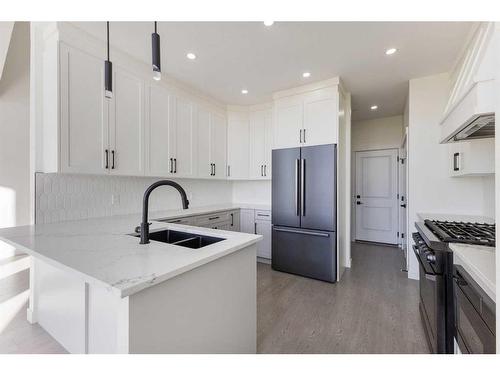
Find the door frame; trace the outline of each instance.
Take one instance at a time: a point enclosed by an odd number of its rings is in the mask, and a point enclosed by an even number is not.
[[[398,238],[399,246],[403,252],[404,260],[404,267],[403,271],[408,271],[408,233],[409,213],[408,190],[408,142],[407,129],[406,127],[399,150],[398,159],[398,198],[399,200],[398,205],[405,204],[406,208],[403,210],[399,205],[398,214],[398,225],[400,237]]]
[[[396,147],[388,147],[390,148],[367,149],[354,151],[353,154],[352,182],[351,191],[352,191],[351,204],[351,211],[352,215],[351,226],[352,229],[351,234],[353,242],[364,242],[366,241],[357,240],[356,215],[356,204],[357,170],[356,166],[357,154],[363,152],[390,151],[396,151],[399,159],[400,148]],[[396,245],[390,244],[383,244],[389,246],[399,246],[399,229],[401,225],[401,221],[399,213],[399,201],[398,202],[398,207],[397,224],[398,236]],[[396,182],[395,191],[398,192],[397,200],[399,200],[399,166],[399,162],[396,165]]]

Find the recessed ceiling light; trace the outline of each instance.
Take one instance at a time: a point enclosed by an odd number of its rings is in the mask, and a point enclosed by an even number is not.
[[[373,105],[369,108],[372,110],[377,110],[378,108],[378,106],[377,105]]]
[[[395,53],[396,51],[397,53],[397,49],[395,48],[390,48],[386,50],[385,54],[387,55],[391,55]]]
[[[245,94],[244,95],[248,94],[248,90],[246,89],[242,89],[241,92],[241,94]]]
[[[264,21],[264,23],[263,21],[264,25],[268,27],[273,25],[274,23],[274,21]]]
[[[309,78],[311,75],[311,73],[309,72],[304,72],[302,75],[303,78]]]
[[[187,53],[186,57],[191,60],[192,60],[196,59],[196,55],[194,53],[190,52],[188,53]]]

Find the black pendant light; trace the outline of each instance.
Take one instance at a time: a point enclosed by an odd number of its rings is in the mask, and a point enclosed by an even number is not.
[[[153,75],[153,79],[157,80],[161,80],[161,74],[160,51],[160,37],[158,33],[157,32],[157,22],[154,22],[154,32],[152,35],[152,61]]]
[[[112,64],[110,60],[110,54],[109,33],[109,22],[107,22],[107,59],[105,62],[105,97],[108,98],[112,98],[113,95],[112,90]]]

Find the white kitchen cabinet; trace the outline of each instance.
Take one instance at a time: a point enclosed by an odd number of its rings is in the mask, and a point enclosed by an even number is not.
[[[109,171],[106,167],[106,159],[109,163],[108,103],[104,97],[104,81],[104,65],[102,60],[93,56],[61,44],[60,51],[60,68],[59,72],[60,86],[60,155],[59,162],[61,171],[71,173],[82,173],[103,174]],[[51,149],[58,149],[57,134],[52,135],[52,141],[49,145],[50,135],[45,127],[44,132],[44,152],[48,153]],[[45,108],[44,117],[57,118],[57,104],[52,108]],[[44,97],[49,98],[51,93],[45,92]],[[53,68],[49,65],[44,65],[46,69]],[[48,90],[51,86],[47,85],[43,87]],[[45,76],[49,76],[51,72],[46,72]]]
[[[198,146],[197,150],[198,154],[198,177],[215,178],[221,179],[226,177],[226,161],[227,133],[226,120],[223,116],[208,111],[202,108],[198,108],[197,115],[197,142]]]
[[[315,145],[319,145],[327,143],[337,143],[338,137],[338,106],[339,100],[337,88],[326,88],[328,89],[317,90],[304,95],[304,114],[303,123],[302,144],[308,146]]]
[[[254,218],[254,210],[252,209],[240,209],[240,231],[244,233],[249,233],[253,234],[255,233]]]
[[[255,233],[263,236],[263,239],[258,243],[257,252],[258,257],[267,259],[271,259],[271,255],[272,225],[270,220],[255,219]]]
[[[229,179],[246,179],[249,177],[250,165],[250,145],[248,113],[243,111],[228,111],[227,146],[227,175]]]
[[[162,87],[157,85],[152,85],[147,87],[147,101],[148,105],[146,135],[146,174],[150,176],[167,176],[171,174],[171,166],[169,148],[170,143],[169,118],[169,91]]]
[[[145,171],[144,154],[144,85],[143,81],[125,70],[117,66],[114,70],[113,89],[113,96],[109,101],[110,104],[109,131],[110,140],[109,145],[109,170],[111,174],[128,175],[144,175]]]
[[[250,137],[251,141],[250,156],[250,178],[257,179],[271,179],[271,154],[272,132],[272,110],[261,110],[250,112]]]
[[[334,80],[336,84],[329,82],[325,85],[312,89],[308,87],[292,90],[295,92],[277,93],[275,96],[275,114],[273,148],[277,149],[336,143],[338,142],[338,125],[339,107],[338,80]]]
[[[301,142],[302,127],[303,121],[303,101],[301,96],[294,96],[280,99],[275,102],[275,113],[274,136],[273,148],[278,149],[295,147],[299,147]]]
[[[178,96],[170,95],[169,98],[170,118],[169,125],[169,143],[168,147],[169,151],[169,162],[172,168],[168,170],[172,176],[179,177],[195,177],[197,171],[195,165],[196,159],[195,154],[196,150],[195,145],[195,124],[193,110],[194,112],[193,104],[188,100]]]
[[[493,175],[495,172],[495,142],[494,138],[487,138],[468,141],[455,142],[448,145],[449,149],[449,167],[450,175],[454,177],[473,176],[480,176]]]

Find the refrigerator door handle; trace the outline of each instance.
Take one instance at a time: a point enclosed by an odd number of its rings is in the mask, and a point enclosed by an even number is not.
[[[290,229],[278,228],[274,227],[274,230],[280,232],[284,232],[297,234],[301,234],[314,236],[321,237],[330,237],[330,235],[329,233],[319,232],[315,232],[296,230]]]
[[[301,216],[305,216],[305,172],[306,174],[305,165],[305,159],[301,159],[300,176],[300,186],[301,200],[300,198],[301,208]]]
[[[296,158],[295,165],[295,208],[296,216],[300,216],[299,205],[300,205],[299,200],[299,171],[300,165],[299,167],[300,160]]]

